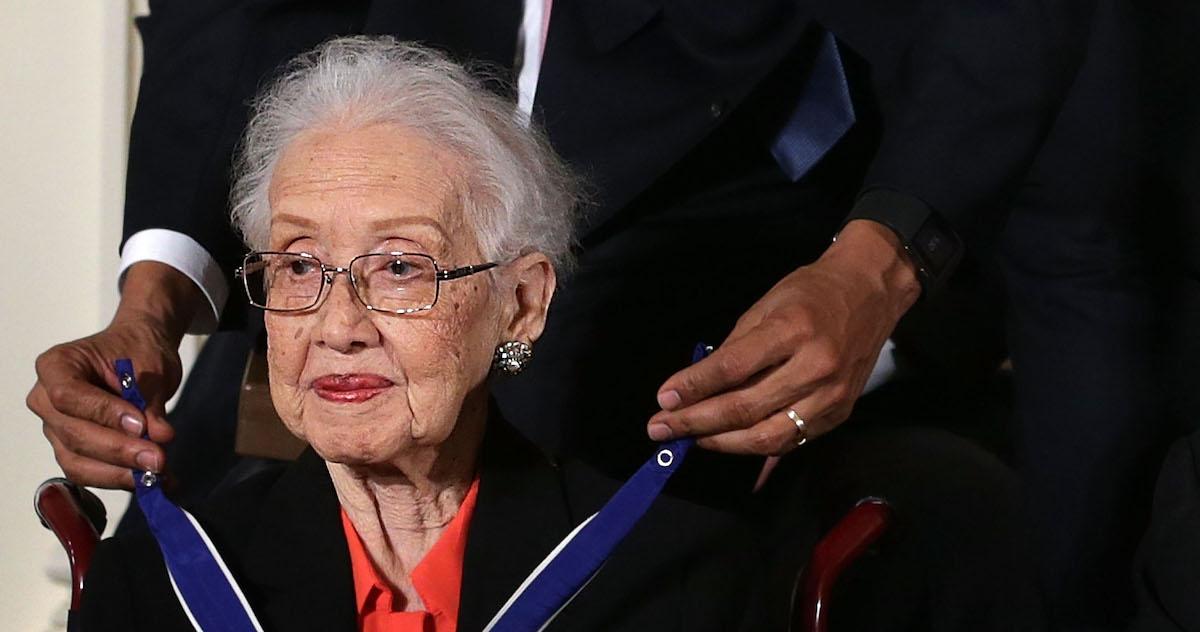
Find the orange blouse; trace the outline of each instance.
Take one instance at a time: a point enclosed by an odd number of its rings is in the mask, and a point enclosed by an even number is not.
[[[471,486],[458,512],[445,529],[439,539],[412,571],[411,580],[426,609],[422,611],[404,611],[403,597],[395,594],[384,579],[380,577],[351,521],[343,509],[341,515],[343,528],[349,548],[358,617],[358,629],[363,632],[456,632],[463,566],[468,530],[475,505],[478,483],[478,478]]]

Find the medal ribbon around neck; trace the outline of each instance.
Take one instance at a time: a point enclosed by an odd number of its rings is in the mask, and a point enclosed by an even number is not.
[[[616,547],[628,534],[648,510],[673,474],[682,463],[694,439],[688,437],[661,443],[652,458],[643,464],[600,510],[585,520],[563,539],[523,582],[486,627],[483,632],[530,632],[544,630],[597,573]],[[692,362],[697,363],[711,353],[712,348],[701,343],[694,350]]]
[[[135,498],[162,553],[173,589],[184,612],[198,632],[262,632],[262,628],[229,570],[208,536],[193,516],[164,496],[159,477],[151,472],[134,469]],[[137,387],[133,365],[130,359],[118,359],[114,364],[120,385],[122,397],[144,413],[146,404]]]

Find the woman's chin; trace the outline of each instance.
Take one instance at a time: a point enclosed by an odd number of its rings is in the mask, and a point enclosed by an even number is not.
[[[396,439],[406,435],[394,431],[384,434],[378,426],[357,428],[351,425],[332,428],[310,428],[307,433],[309,445],[326,461],[347,465],[367,465],[378,464],[392,461],[397,454],[401,453],[406,449],[405,442]]]
[[[370,465],[394,463],[422,454],[443,444],[452,435],[454,423],[421,424],[406,414],[392,410],[388,414],[354,415],[330,413],[310,406],[291,429],[296,436],[301,436],[326,461],[348,465]]]
[[[315,442],[310,444],[318,455],[327,462],[350,466],[369,466],[387,462],[391,459],[381,450],[367,449],[360,447],[350,447],[335,443],[330,445]]]

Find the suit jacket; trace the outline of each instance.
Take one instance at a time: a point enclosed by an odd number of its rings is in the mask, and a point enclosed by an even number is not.
[[[914,0],[887,4],[838,0],[760,0],[732,4],[714,0],[674,3],[659,0],[559,1],[554,6],[535,106],[556,150],[597,185],[586,223],[594,231],[651,188],[701,144],[719,135],[739,110],[753,109],[756,125],[744,127],[723,161],[731,167],[719,180],[733,182],[747,175],[734,166],[768,145],[802,90],[819,28],[832,31],[852,58],[851,81],[862,120],[880,114],[880,138],[864,159],[871,166],[857,184],[890,190],[949,217],[964,235],[978,233],[974,214],[1016,188],[1056,113],[1082,55],[1094,0],[1012,0],[985,4]],[[230,157],[247,119],[248,101],[284,61],[334,35],[384,32],[448,49],[462,58],[482,57],[507,66],[520,17],[519,0],[483,3],[305,2],[298,0],[208,0],[194,3],[151,2],[151,14],[139,22],[145,46],[145,65],[131,138],[125,236],[145,228],[170,228],[193,236],[231,271],[241,247],[225,221]],[[983,222],[990,236],[995,222]]]
[[[982,252],[1001,224],[997,205],[1019,182],[1046,132],[1081,54],[1092,0],[1008,0],[984,3],[919,0],[885,3],[845,0],[756,0],[751,2],[638,0],[558,0],[553,7],[534,115],[544,124],[554,148],[593,184],[580,241],[578,272],[559,288],[534,364],[521,379],[508,381],[494,392],[507,418],[521,421],[522,431],[551,450],[582,456],[612,472],[624,472],[650,449],[641,423],[657,410],[652,394],[662,380],[685,364],[696,341],[721,342],[741,314],[786,274],[820,255],[863,189],[897,195],[896,208],[932,207]],[[202,2],[154,2],[142,26],[146,61],[131,136],[124,234],[147,228],[170,228],[192,236],[231,273],[243,251],[227,220],[230,158],[247,120],[247,102],[284,61],[336,34],[388,33],[442,47],[464,58],[479,56],[505,66],[515,45],[495,38],[515,35],[520,12],[517,0],[480,3],[264,0],[209,0]],[[842,45],[859,123],[819,165],[797,183],[786,178],[768,151],[804,86],[821,28],[834,32]],[[236,370],[194,375],[191,387],[236,393]],[[246,304],[235,291],[222,318],[223,327],[242,327]],[[720,477],[735,489],[746,489],[754,476],[749,463],[745,475]]]
[[[757,601],[753,571],[759,560],[748,531],[732,516],[664,495],[656,503],[581,594],[562,611],[550,630],[713,630],[760,629],[763,606]],[[310,450],[294,464],[250,479],[196,514],[222,555],[266,630],[356,630],[356,614],[350,562],[339,516],[339,504],[323,460]],[[602,505],[619,485],[580,465],[551,462],[503,422],[490,423],[481,453],[479,493],[465,554],[458,628],[465,632],[482,629],[520,583],[570,530]],[[157,544],[147,534],[105,540],[98,550],[86,582],[82,621],[85,630],[192,630],[172,591]]]

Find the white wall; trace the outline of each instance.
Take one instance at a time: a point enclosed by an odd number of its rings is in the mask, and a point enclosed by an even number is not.
[[[6,432],[0,443],[0,565],[0,627],[6,630],[60,630],[68,596],[67,587],[49,577],[55,569],[65,570],[65,557],[52,535],[38,524],[32,510],[32,494],[39,481],[59,473],[37,418],[25,409],[24,398],[34,380],[33,362],[37,354],[55,343],[90,334],[105,325],[116,303],[115,282],[122,199],[131,69],[136,60],[129,16],[138,4],[114,0],[0,0],[3,18],[0,22],[0,79],[0,249],[5,257],[0,283],[0,401]],[[119,513],[124,494],[108,494],[110,514]]]

